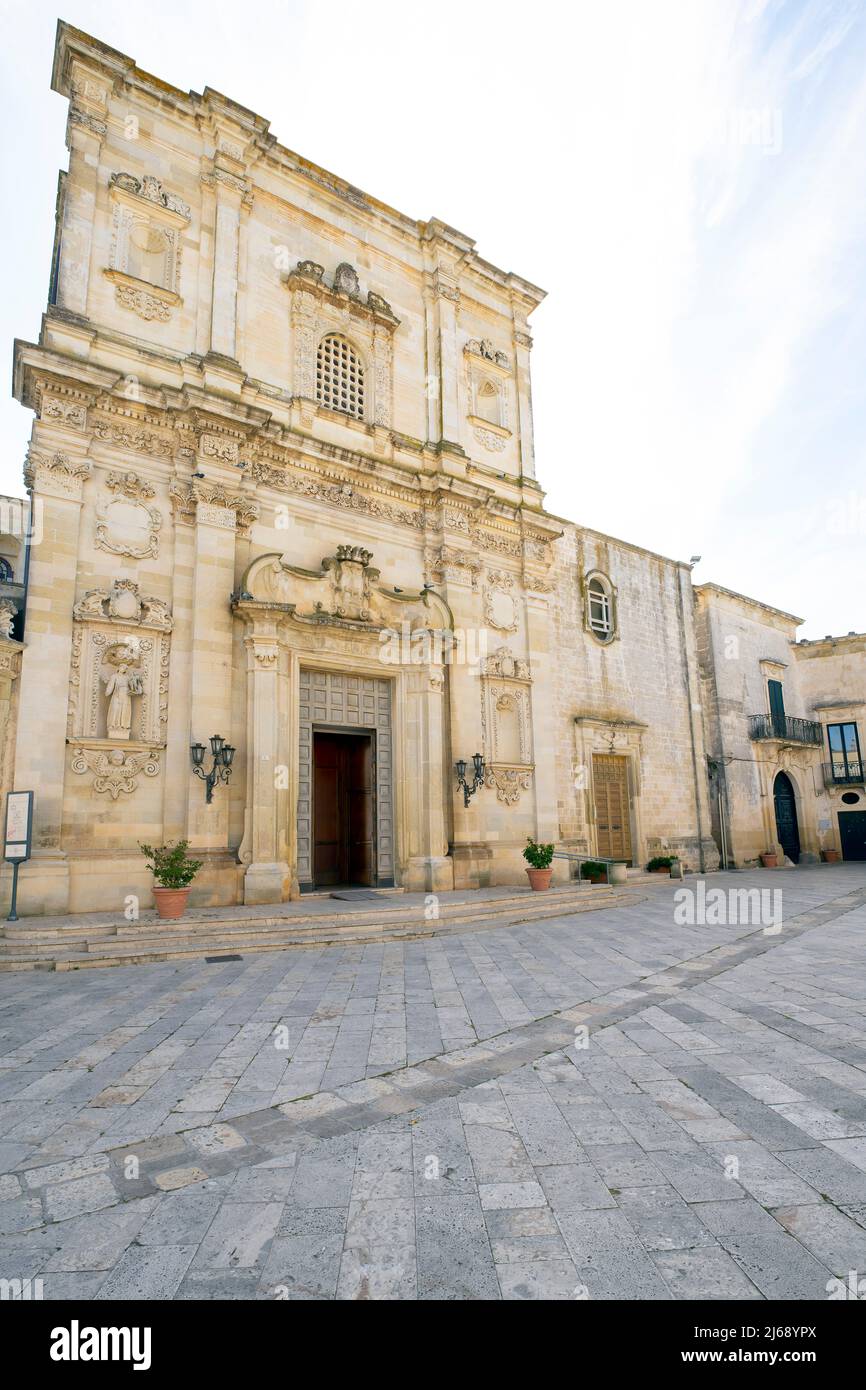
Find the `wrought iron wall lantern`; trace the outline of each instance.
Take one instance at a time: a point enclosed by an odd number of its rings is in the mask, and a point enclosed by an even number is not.
[[[467,764],[466,760],[460,759],[455,764],[457,774],[458,788],[463,790],[464,798],[464,806],[468,808],[471,796],[484,784],[484,759],[478,752],[473,757],[474,779],[470,787],[466,778]]]
[[[194,743],[190,747],[194,774],[204,781],[206,789],[206,803],[212,803],[214,787],[220,782],[228,783],[231,773],[232,764],[236,749],[225,741],[219,734],[210,737],[210,745],[214,763],[209,773],[204,771],[203,764],[206,750],[204,744]]]

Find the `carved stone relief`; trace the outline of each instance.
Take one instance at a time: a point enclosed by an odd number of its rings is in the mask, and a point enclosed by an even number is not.
[[[370,567],[372,553],[359,546],[340,545],[335,556],[323,559],[322,568],[332,576],[331,612],[341,617],[368,621],[370,617],[370,599],[372,582],[379,577],[379,571]]]
[[[112,174],[109,182],[111,186],[142,198],[147,201],[176,214],[188,222],[191,216],[190,206],[178,196],[165,189],[160,180],[156,176],[146,175],[140,178],[125,172],[119,172]]]
[[[348,263],[344,262],[337,266],[334,276],[333,288],[335,292],[345,294],[356,299],[360,293],[359,279],[356,270]]]
[[[497,434],[492,430],[481,427],[474,427],[474,437],[486,450],[493,452],[504,452],[507,442],[507,437]]]
[[[107,793],[114,802],[123,794],[132,794],[137,787],[139,773],[151,778],[158,775],[160,754],[158,750],[149,748],[126,752],[120,749],[90,748],[80,745],[75,747],[71,762],[72,772],[81,775],[90,772],[94,773],[93,790],[98,793]]]
[[[97,547],[112,553],[135,558],[156,558],[159,551],[159,533],[162,523],[161,512],[149,503],[156,493],[153,486],[133,472],[109,473],[104,484],[112,494],[111,498],[101,500],[96,511],[95,543]]]
[[[125,284],[117,284],[115,292],[116,302],[122,307],[134,312],[145,321],[169,322],[171,316],[171,309],[168,303],[142,288]]]
[[[73,608],[73,628],[68,725],[68,738],[75,741],[101,739],[115,743],[163,744],[167,716],[171,615],[165,602],[141,595],[137,583],[124,577],[115,581],[109,589],[89,589]]]
[[[468,340],[465,345],[464,351],[468,354],[476,355],[505,369],[510,369],[511,364],[508,355],[504,352],[496,350],[489,339],[481,339],[479,340]]]
[[[530,697],[531,677],[529,661],[515,655],[504,645],[483,659],[481,678],[481,716],[483,748],[485,755],[485,786],[496,791],[497,799],[505,805],[514,805],[519,801],[521,793],[531,787],[534,768]]]
[[[140,422],[126,421],[122,423],[98,418],[93,425],[94,438],[100,442],[112,445],[119,448],[164,458],[171,457],[174,446],[171,438],[156,433]]]
[[[444,601],[430,589],[419,592],[390,590],[378,584],[379,570],[371,566],[372,554],[361,546],[340,545],[335,555],[323,557],[319,572],[292,565],[289,555],[271,554],[260,556],[252,563],[243,578],[234,602],[236,610],[259,604],[284,608],[294,624],[303,627],[335,626],[367,633],[372,639],[384,632],[449,633],[452,626],[451,614]]]
[[[513,655],[508,647],[503,645],[494,652],[484,658],[482,670],[485,676],[526,681],[530,681],[530,669],[529,662]]]
[[[487,766],[485,770],[485,787],[496,791],[497,800],[507,805],[514,805],[519,801],[521,792],[529,790],[532,784],[533,769],[521,767]]]
[[[60,396],[43,395],[41,400],[40,413],[40,418],[61,424],[79,431],[85,430],[87,420],[87,408],[83,403]]]
[[[40,492],[49,491],[52,495],[80,499],[83,481],[91,475],[92,463],[88,460],[74,459],[64,453],[58,452],[48,455],[30,450],[24,470],[24,482],[29,487],[37,487]]]
[[[197,521],[246,534],[260,514],[260,505],[246,494],[233,492],[219,484],[196,479],[191,482],[174,479],[169,486],[169,494],[176,522],[192,525]]]
[[[517,631],[519,624],[519,613],[517,600],[513,591],[515,584],[514,576],[507,572],[497,571],[488,571],[487,578],[488,583],[484,591],[484,614],[486,623],[497,630],[509,633]]]

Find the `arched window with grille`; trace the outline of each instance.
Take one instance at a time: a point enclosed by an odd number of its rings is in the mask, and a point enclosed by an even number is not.
[[[365,411],[364,371],[359,358],[351,344],[339,334],[329,334],[320,341],[317,353],[317,400],[327,407],[363,420]]]
[[[586,580],[586,622],[589,629],[594,635],[602,640],[608,640],[614,635],[615,625],[613,590],[610,581],[603,575],[593,574]]]

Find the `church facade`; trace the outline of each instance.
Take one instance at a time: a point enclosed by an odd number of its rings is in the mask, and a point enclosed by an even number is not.
[[[25,474],[34,522],[29,546],[6,524],[0,548],[0,736],[2,787],[35,790],[34,852],[21,874],[21,910],[30,913],[118,909],[132,893],[148,904],[151,884],[137,845],[187,838],[202,864],[192,902],[264,904],[345,883],[428,891],[522,882],[526,837],[636,865],[667,851],[695,870],[754,861],[774,832],[772,779],[765,754],[791,731],[777,722],[763,741],[743,733],[755,785],[729,770],[741,754],[735,704],[765,699],[770,662],[793,650],[811,723],[855,723],[863,706],[864,639],[850,640],[844,658],[796,644],[789,617],[753,604],[748,622],[774,635],[772,652],[755,636],[740,648],[758,674],[725,691],[721,665],[739,597],[692,585],[690,567],[559,519],[545,510],[533,452],[529,319],[544,292],[480,257],[471,239],[443,222],[409,218],[278,144],[265,120],[216,92],[185,93],[138,69],[132,59],[61,23],[52,86],[68,100],[69,170],[61,175],[50,294],[37,343],[16,342],[14,392],[34,418]],[[831,786],[821,810],[801,793],[802,853],[814,856],[840,842]],[[466,763],[467,798],[454,770]]]

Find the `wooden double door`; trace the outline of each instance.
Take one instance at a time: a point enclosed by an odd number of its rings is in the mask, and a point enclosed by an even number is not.
[[[313,732],[313,880],[316,887],[351,886],[375,886],[375,870],[373,734],[323,732]]]
[[[593,782],[596,819],[597,852],[600,857],[632,862],[632,851],[627,758],[618,756],[593,755]]]

